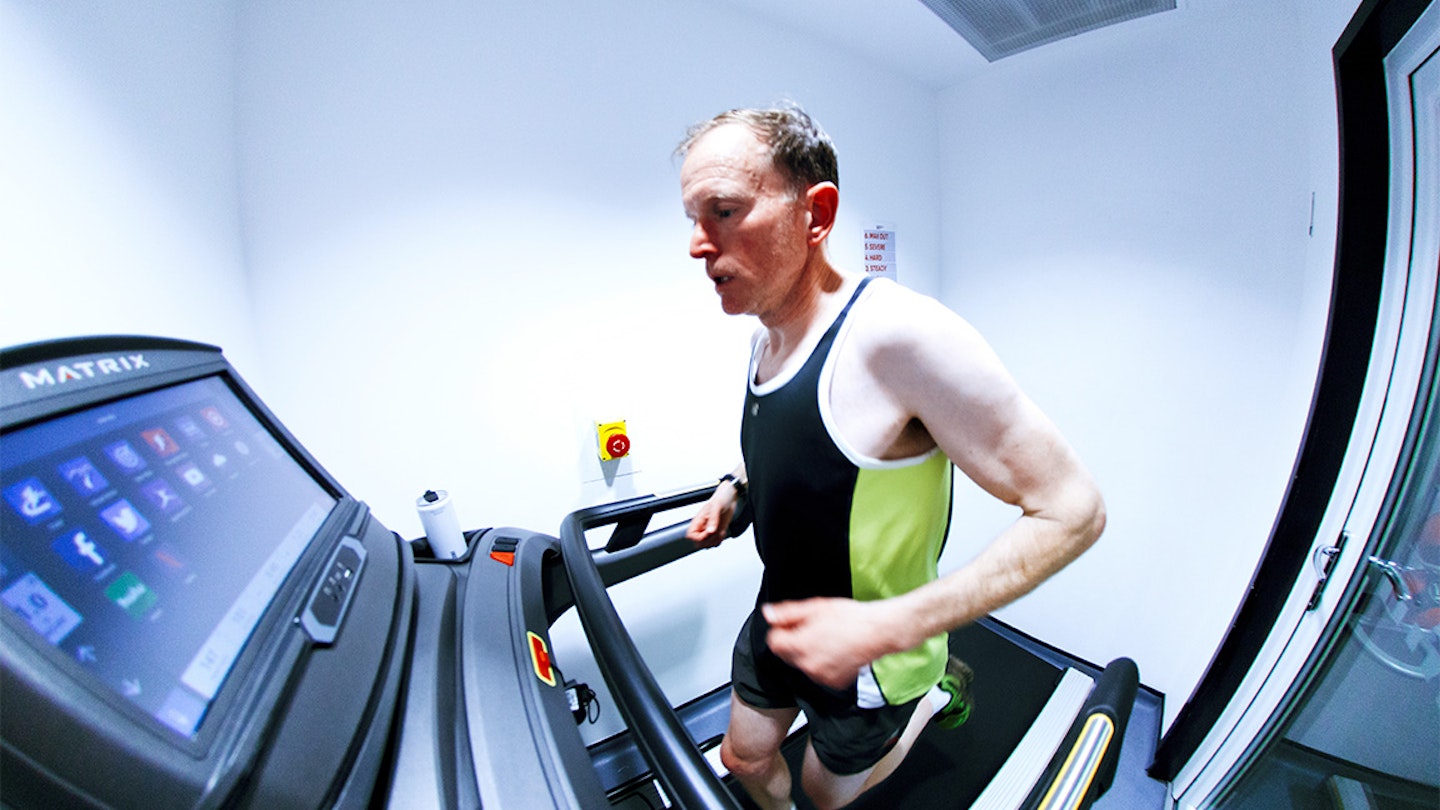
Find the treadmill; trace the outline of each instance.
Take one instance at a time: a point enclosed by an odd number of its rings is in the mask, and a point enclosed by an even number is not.
[[[0,807],[738,808],[752,805],[706,761],[728,720],[728,685],[679,707],[670,707],[614,610],[605,588],[690,554],[684,521],[652,529],[655,518],[706,500],[714,485],[581,510],[564,518],[558,536],[505,526],[468,531],[464,556],[438,560],[424,538],[409,541],[385,527],[301,446],[213,345],[142,336],[104,336],[51,341],[0,350],[0,760]],[[951,646],[977,670],[977,710],[964,728],[923,736],[895,776],[858,801],[854,807],[1087,807],[1112,783],[1139,682],[1133,662],[1121,658],[1102,670],[1070,660],[989,619],[952,634]],[[549,644],[550,626],[573,607],[628,731],[587,746],[581,738],[574,699]],[[603,548],[589,548],[587,532],[610,532]],[[786,747],[793,759],[803,743],[803,729]]]

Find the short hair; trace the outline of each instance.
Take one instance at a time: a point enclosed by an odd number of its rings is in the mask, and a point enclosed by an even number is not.
[[[701,137],[722,126],[734,123],[744,125],[765,144],[773,164],[785,178],[793,192],[799,195],[811,186],[823,182],[832,182],[838,187],[838,163],[832,141],[820,126],[797,104],[784,104],[770,109],[748,108],[732,109],[691,127],[675,153],[683,159]]]

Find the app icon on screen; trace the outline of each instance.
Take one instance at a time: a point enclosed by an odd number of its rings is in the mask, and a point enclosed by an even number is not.
[[[134,541],[146,533],[150,529],[150,524],[126,499],[121,499],[105,509],[100,513],[102,518],[126,541]]]
[[[95,467],[88,458],[81,456],[62,463],[56,467],[60,473],[80,495],[88,497],[97,494],[108,486],[108,481]]]
[[[62,511],[62,507],[46,489],[37,478],[30,477],[4,489],[4,496],[19,515],[32,525],[48,520]]]
[[[228,422],[218,408],[210,406],[200,410],[200,416],[216,430],[226,430],[229,426]]]
[[[89,535],[86,530],[76,530],[64,533],[52,543],[51,548],[61,556],[69,565],[82,573],[93,573],[105,565],[108,555]]]
[[[193,735],[205,715],[208,705],[205,701],[180,687],[175,687],[169,694],[155,716],[162,722],[184,735]]]
[[[193,417],[187,415],[178,417],[175,421],[176,426],[179,431],[188,438],[193,440],[205,438],[205,434]]]
[[[142,431],[141,435],[144,440],[157,455],[162,458],[168,457],[179,452],[180,447],[168,433],[162,428],[156,428]]]
[[[0,600],[28,623],[34,630],[53,644],[58,645],[82,620],[82,615],[64,601],[39,578],[32,572],[27,573],[0,594]]]
[[[128,441],[121,440],[105,447],[104,451],[119,468],[128,473],[134,473],[144,469],[147,465],[145,461]]]
[[[139,577],[132,572],[126,571],[105,589],[105,596],[135,618],[141,618],[158,600],[158,595],[141,581]]]
[[[193,463],[187,463],[176,468],[176,472],[181,478],[187,484],[194,489],[199,490],[205,489],[211,486],[211,481],[199,467]]]
[[[167,575],[177,577],[184,577],[187,573],[187,566],[173,547],[162,544],[152,555],[152,559],[158,564],[159,570]]]
[[[165,514],[172,514],[184,508],[185,502],[167,480],[156,478],[142,487],[142,491],[148,500],[159,510]]]

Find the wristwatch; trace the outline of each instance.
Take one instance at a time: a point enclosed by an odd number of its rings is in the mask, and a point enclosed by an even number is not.
[[[718,483],[723,483],[727,481],[731,482],[736,492],[737,497],[744,496],[747,485],[732,473],[727,473],[720,478]]]

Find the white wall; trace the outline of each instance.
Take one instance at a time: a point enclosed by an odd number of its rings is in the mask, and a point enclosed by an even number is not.
[[[266,362],[279,383],[273,405],[334,472],[402,533],[418,534],[412,500],[427,487],[448,487],[473,519],[552,528],[566,510],[610,495],[580,486],[595,420],[629,419],[639,480],[616,485],[646,492],[714,478],[739,456],[735,429],[750,323],[721,315],[700,266],[685,254],[689,230],[678,203],[678,167],[669,155],[688,125],[732,105],[795,97],[843,133],[845,218],[834,248],[839,259],[856,266],[862,217],[895,221],[907,280],[933,290],[938,254],[933,97],[859,64],[814,70],[824,50],[720,11],[685,4],[633,2],[557,13],[532,4],[463,4],[249,3],[242,8],[241,133],[246,241]],[[884,118],[870,118],[856,100],[879,96],[887,101]],[[312,395],[316,390],[344,391],[347,408]]]
[[[1336,211],[1334,98],[1329,52],[1348,14],[1290,3],[1192,2],[1183,8],[1012,58],[943,94],[944,300],[985,332],[1022,383],[1079,448],[1105,491],[1111,520],[1102,542],[1056,580],[999,615],[1028,632],[1098,663],[1125,654],[1136,659],[1145,682],[1167,693],[1167,725],[1200,678],[1244,593],[1284,495],[1312,393],[1327,313]],[[966,559],[1008,516],[970,489],[961,492],[947,564]]]
[[[0,346],[67,336],[109,333],[171,336],[220,344],[253,383],[261,382],[240,249],[235,163],[233,72],[236,15],[230,3],[53,3],[36,0],[0,0],[0,316]]]

